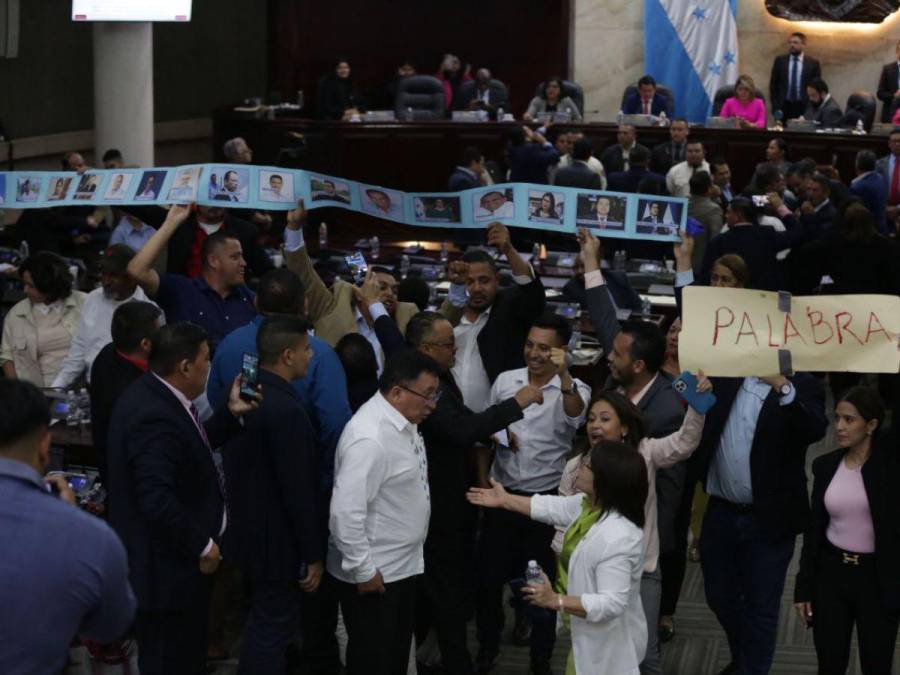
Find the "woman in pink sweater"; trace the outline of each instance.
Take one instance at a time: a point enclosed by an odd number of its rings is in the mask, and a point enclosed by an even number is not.
[[[735,117],[739,119],[742,128],[766,128],[766,113],[764,101],[757,97],[755,84],[751,77],[742,74],[738,79],[735,86],[735,96],[728,98],[725,102],[720,113],[720,117]]]

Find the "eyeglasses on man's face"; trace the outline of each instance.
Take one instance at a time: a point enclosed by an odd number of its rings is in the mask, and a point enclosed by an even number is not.
[[[419,397],[431,403],[437,403],[441,397],[442,393],[442,389],[437,389],[429,395],[423,394],[414,390],[409,388],[402,385],[397,385],[402,389]]]

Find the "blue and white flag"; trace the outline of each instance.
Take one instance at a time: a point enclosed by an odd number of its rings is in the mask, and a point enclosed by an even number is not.
[[[703,122],[709,116],[715,92],[722,86],[734,84],[738,75],[738,53],[736,19],[736,0],[645,0],[645,71],[661,83],[672,89],[676,100],[676,114],[694,122]]]

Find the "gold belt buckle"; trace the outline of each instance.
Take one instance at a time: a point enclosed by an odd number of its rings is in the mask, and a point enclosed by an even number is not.
[[[842,562],[845,564],[851,564],[855,566],[859,566],[859,554],[851,554],[846,552],[842,552]]]

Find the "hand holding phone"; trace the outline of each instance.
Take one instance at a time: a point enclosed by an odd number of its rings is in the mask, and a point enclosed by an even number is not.
[[[240,386],[240,397],[244,400],[250,402],[256,400],[258,396],[258,358],[255,354],[244,353],[242,359],[242,364]]]
[[[673,383],[673,388],[679,396],[700,414],[706,414],[716,402],[716,397],[711,391],[701,392],[697,392],[698,382],[698,378],[688,371],[684,371]]]

